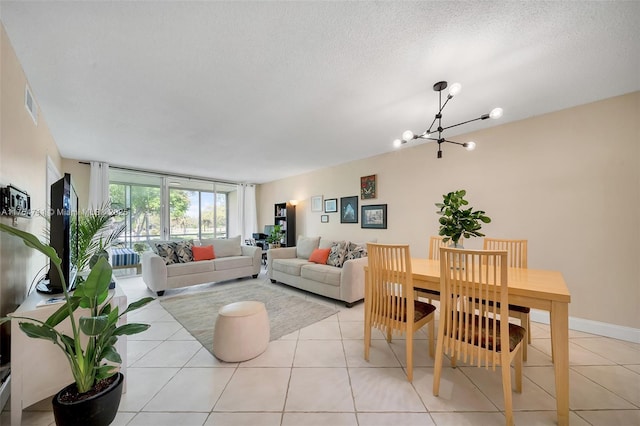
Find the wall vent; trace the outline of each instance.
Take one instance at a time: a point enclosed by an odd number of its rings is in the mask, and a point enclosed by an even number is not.
[[[35,125],[37,126],[37,119],[38,115],[37,106],[31,91],[28,85],[25,85],[25,106]]]

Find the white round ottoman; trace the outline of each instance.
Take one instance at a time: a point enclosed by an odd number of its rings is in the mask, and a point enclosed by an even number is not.
[[[268,316],[264,303],[255,301],[242,301],[223,306],[218,313],[214,329],[213,352],[218,359],[228,362],[238,362],[251,359],[266,351],[270,338],[270,328]]]

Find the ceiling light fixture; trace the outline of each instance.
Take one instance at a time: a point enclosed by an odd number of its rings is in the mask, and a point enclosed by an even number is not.
[[[442,92],[448,86],[446,81],[441,81],[433,84],[433,90],[439,92],[439,110],[429,128],[422,134],[416,135],[410,130],[403,132],[402,139],[397,139],[393,141],[396,148],[414,139],[426,139],[438,142],[438,149],[437,158],[442,158],[442,153],[441,144],[445,142],[462,146],[469,150],[475,149],[476,145],[473,141],[463,143],[450,140],[444,138],[442,132],[448,129],[479,120],[484,120],[489,118],[496,119],[502,117],[504,111],[500,108],[494,108],[490,113],[484,114],[477,118],[465,121],[446,127],[442,127],[442,111],[449,101],[456,95],[460,93],[462,87],[460,83],[455,83],[450,86],[448,95],[443,105],[442,100]],[[437,138],[431,136],[437,132]],[[434,127],[437,121],[437,128]]]

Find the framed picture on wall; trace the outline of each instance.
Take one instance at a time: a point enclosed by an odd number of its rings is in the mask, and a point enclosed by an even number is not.
[[[362,206],[361,217],[362,215],[361,224],[361,228],[387,229],[387,204],[381,204],[379,205],[370,205]]]
[[[324,209],[325,213],[330,213],[337,212],[337,199],[327,199],[325,200],[324,201]]]
[[[328,223],[329,221],[329,215],[321,215],[321,223]]]
[[[342,197],[340,200],[341,209],[340,212],[341,223],[358,223],[358,196],[352,196],[350,197]]]
[[[319,196],[312,196],[311,199],[311,211],[314,212],[322,212],[323,208],[322,201],[322,195],[317,195]]]
[[[377,186],[376,183],[376,175],[365,176],[361,177],[361,182],[360,186],[361,194],[360,198],[364,200],[365,199],[375,199],[376,197]]]

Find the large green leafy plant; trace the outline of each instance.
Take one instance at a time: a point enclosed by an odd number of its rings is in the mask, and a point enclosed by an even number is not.
[[[148,330],[149,324],[130,323],[118,326],[117,322],[120,317],[149,303],[154,298],[146,297],[130,304],[125,311],[119,313],[119,307],[111,307],[108,288],[111,281],[112,269],[105,258],[100,257],[91,270],[85,281],[77,285],[73,294],[69,293],[67,283],[62,279],[62,285],[65,302],[44,322],[32,318],[22,317],[0,318],[0,324],[10,320],[19,320],[19,327],[29,337],[49,340],[63,351],[69,363],[79,393],[86,393],[99,381],[114,375],[117,371],[117,364],[123,362],[115,347],[118,336],[135,334]],[[47,256],[62,278],[61,259],[53,248],[40,242],[34,235],[0,223],[0,230],[22,239],[27,246],[35,249]],[[62,333],[54,328],[68,317],[73,331],[71,336]],[[76,318],[78,308],[86,309],[80,317]]]
[[[97,260],[95,256],[100,256],[107,257],[106,250],[113,245],[125,229],[125,223],[114,224],[113,219],[126,213],[126,211],[120,210],[113,210],[108,202],[99,209],[82,211],[78,213],[78,217],[77,226],[75,221],[72,222],[74,228],[72,234],[77,240],[77,251],[72,252],[72,263],[77,267],[78,271],[84,271],[90,267],[92,258]]]
[[[466,194],[466,190],[459,190],[443,195],[443,202],[434,204],[440,209],[436,212],[442,216],[439,220],[440,226],[439,231],[439,235],[444,236],[443,242],[452,241],[457,246],[461,238],[480,237],[486,235],[480,232],[483,223],[490,223],[491,219],[482,210],[473,211],[473,208],[462,208],[470,203],[463,198]]]

